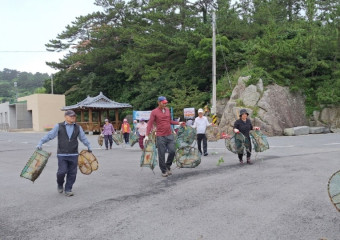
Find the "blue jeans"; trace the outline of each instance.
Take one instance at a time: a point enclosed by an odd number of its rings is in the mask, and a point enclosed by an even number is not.
[[[73,184],[75,183],[77,172],[78,161],[78,157],[77,155],[75,156],[57,156],[58,160],[57,182],[58,186],[63,186],[65,177],[65,175],[67,175],[66,177],[65,192],[70,192],[72,189]]]

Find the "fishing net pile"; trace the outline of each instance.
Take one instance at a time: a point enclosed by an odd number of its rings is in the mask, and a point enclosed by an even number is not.
[[[87,151],[88,150],[83,150],[79,153],[78,160],[78,165],[79,169],[83,174],[88,175],[92,173],[92,171],[93,171],[97,170],[99,166],[96,158],[92,153]]]
[[[242,133],[239,133],[235,134],[235,133],[227,138],[226,137],[225,144],[227,149],[232,152],[236,154],[243,154],[250,148],[250,144],[249,139],[245,137]],[[259,130],[253,130],[251,131],[250,132],[250,136],[255,152],[262,152],[268,149],[269,149],[269,144],[267,140],[267,137]]]
[[[134,131],[130,133],[129,136],[129,142],[131,147],[135,145],[138,141],[139,140],[139,136],[138,136],[137,132]]]
[[[200,164],[201,162],[201,155],[197,148],[191,147],[192,146],[188,146],[177,149],[175,156],[176,164],[179,168],[194,168]]]
[[[112,136],[113,140],[117,146],[118,145],[119,145],[123,143],[123,138],[121,133],[119,132],[114,133]]]
[[[331,201],[337,210],[340,212],[340,171],[335,172],[330,178],[328,182],[328,191],[329,197]]]
[[[206,135],[207,139],[209,142],[213,142],[218,141],[221,137],[221,129],[217,126],[208,126],[206,129]]]
[[[186,127],[181,126],[177,133],[175,146],[176,145],[176,149],[175,157],[176,165],[180,168],[194,168],[200,164],[201,162],[201,155],[198,150],[197,148],[191,146],[194,142],[196,139],[196,129],[192,128],[193,127],[185,126]]]
[[[175,138],[175,144],[176,148],[179,148],[192,145],[196,138],[196,129],[189,126],[180,126],[180,127]]]
[[[227,138],[226,137],[225,144],[226,148],[233,153],[238,154],[243,154],[246,150],[248,146],[249,149],[249,140],[241,133],[239,133],[235,134],[235,133]]]
[[[32,155],[26,164],[21,173],[20,176],[30,180],[33,182],[38,178],[46,165],[51,154],[43,150],[36,150]]]
[[[269,144],[267,140],[267,137],[259,130],[252,130],[251,132],[250,130],[250,135],[254,148],[255,152],[262,152],[269,149]]]

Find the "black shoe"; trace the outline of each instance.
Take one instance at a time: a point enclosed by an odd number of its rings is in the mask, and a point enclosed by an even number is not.
[[[205,154],[204,152],[204,156],[208,156],[208,155],[207,151]]]

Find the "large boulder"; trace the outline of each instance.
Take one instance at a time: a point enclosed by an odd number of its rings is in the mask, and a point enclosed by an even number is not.
[[[270,136],[277,135],[282,135],[285,128],[291,128],[297,126],[302,126],[307,124],[307,120],[305,116],[305,111],[304,98],[302,94],[290,92],[288,87],[284,87],[277,85],[270,85],[265,88],[263,86],[262,80],[260,79],[256,86],[254,85],[245,86],[250,77],[241,77],[233,91],[230,99],[224,109],[220,125],[224,131],[230,132],[236,119],[238,119],[239,109],[246,108],[250,114],[250,118],[254,126],[259,126],[265,134]]]
[[[310,127],[309,129],[309,133],[312,134],[328,133],[327,132],[325,127]]]
[[[319,114],[319,116],[318,120],[330,127],[333,128],[340,128],[340,107],[335,107],[335,106],[333,107],[329,107],[323,108]],[[317,114],[316,112],[315,114]]]
[[[294,136],[294,129],[292,128],[285,128],[283,134],[286,136]]]
[[[256,105],[260,98],[260,94],[257,90],[257,87],[255,85],[251,85],[247,87],[246,87],[244,91],[241,95],[241,98],[245,106],[249,106],[253,107],[256,106]]]
[[[308,135],[310,130],[309,126],[298,126],[300,127],[296,127],[292,128],[294,129],[294,134],[295,136],[302,135]]]

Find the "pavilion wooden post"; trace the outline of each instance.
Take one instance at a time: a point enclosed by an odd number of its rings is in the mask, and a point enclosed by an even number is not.
[[[116,122],[115,127],[116,131],[119,127],[119,117],[118,113],[119,115],[118,110],[119,109],[115,109],[115,124]]]
[[[85,111],[81,110],[81,122],[82,122],[86,121],[84,119],[84,112]]]
[[[99,111],[99,115],[98,119],[99,121],[99,125],[101,125],[102,121],[101,117],[102,113],[100,109]]]
[[[93,124],[92,121],[93,123],[92,118],[92,110],[93,109],[89,108],[89,130],[88,128],[89,132],[93,132]]]
[[[107,108],[106,117],[109,121],[110,122],[111,122],[109,116],[109,110]]]

